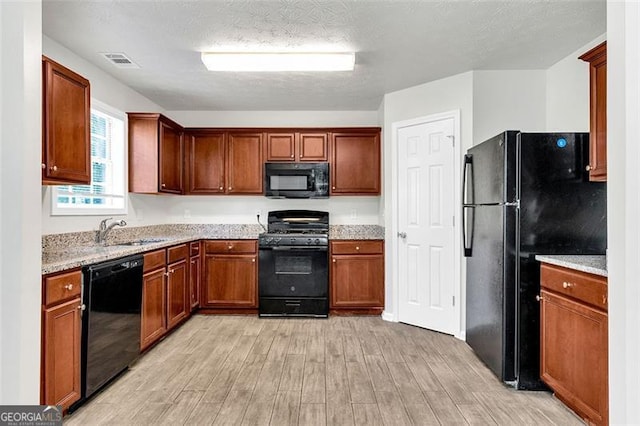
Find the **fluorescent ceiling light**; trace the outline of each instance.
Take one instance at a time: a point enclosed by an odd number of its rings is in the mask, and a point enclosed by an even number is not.
[[[355,53],[279,53],[275,52],[267,53],[256,52],[252,53],[228,52],[202,52],[201,59],[209,71],[238,71],[261,72],[296,71],[350,71],[354,69]]]

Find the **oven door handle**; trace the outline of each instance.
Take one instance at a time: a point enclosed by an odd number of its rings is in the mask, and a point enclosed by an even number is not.
[[[258,249],[263,250],[286,251],[316,251],[314,252],[323,251],[327,251],[328,248],[325,246],[310,246],[312,247],[304,246],[278,246],[274,247],[261,247]]]

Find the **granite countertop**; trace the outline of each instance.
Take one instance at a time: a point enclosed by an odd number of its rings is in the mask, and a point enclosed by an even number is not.
[[[607,271],[606,255],[536,255],[535,259],[539,261],[580,271],[606,277],[608,276]]]
[[[135,254],[142,253],[192,241],[207,239],[256,239],[263,229],[258,225],[229,224],[231,225],[162,225],[113,229],[106,246],[97,245],[94,241],[95,231],[47,235],[43,236],[42,243],[42,274],[49,274]],[[330,225],[329,239],[384,239],[384,228],[377,225]],[[139,239],[156,239],[160,241],[135,246],[119,245],[119,243]]]

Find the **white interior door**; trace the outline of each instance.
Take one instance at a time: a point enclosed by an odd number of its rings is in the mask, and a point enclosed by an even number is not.
[[[455,304],[454,251],[454,213],[455,203],[454,172],[454,118],[446,118],[436,121],[430,121],[398,128],[398,279],[399,292],[398,321],[454,335],[457,326]]]

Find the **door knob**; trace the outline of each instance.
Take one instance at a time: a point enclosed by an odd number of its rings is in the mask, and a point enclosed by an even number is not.
[[[397,233],[398,237],[399,237],[403,239],[406,239],[407,235],[406,232],[399,232]]]

